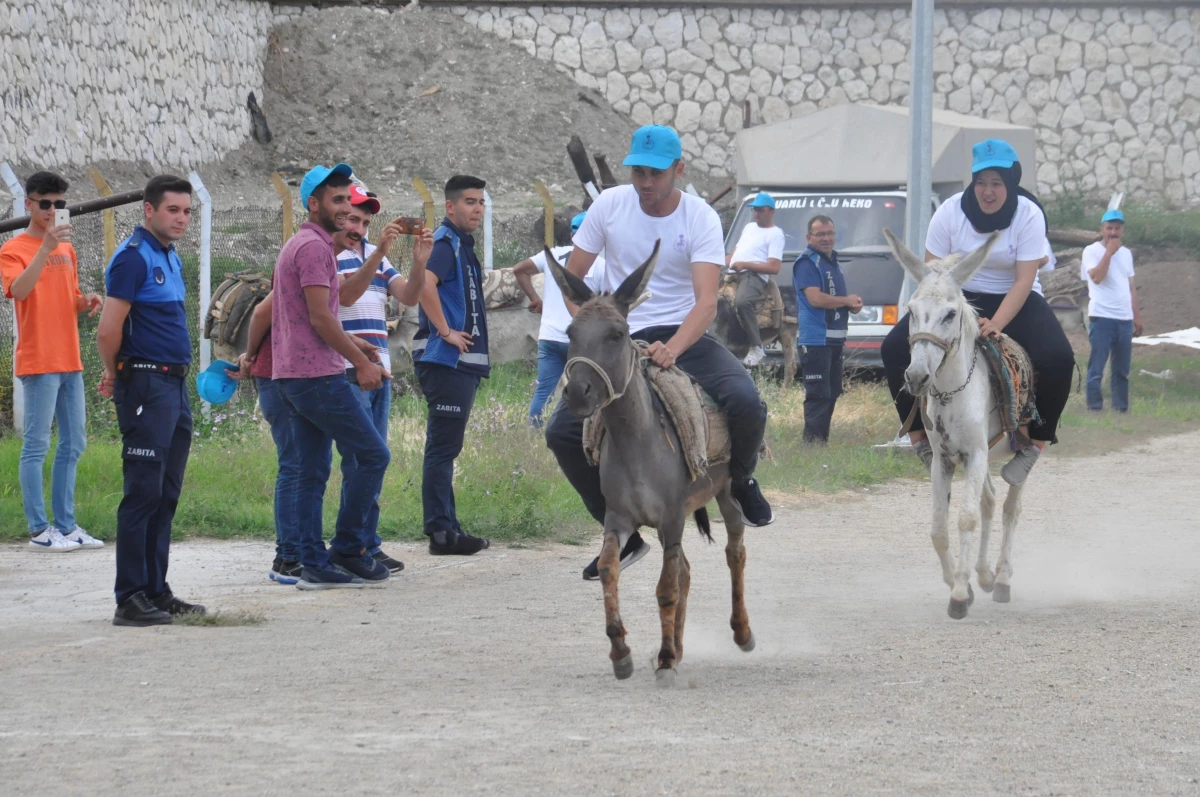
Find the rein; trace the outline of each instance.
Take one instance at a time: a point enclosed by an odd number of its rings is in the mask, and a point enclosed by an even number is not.
[[[921,342],[927,342],[942,350],[945,356],[934,373],[935,380],[950,357],[959,347],[962,337],[950,342],[931,333],[919,332],[910,334],[909,340],[910,350],[917,344]],[[979,351],[975,351],[965,381],[958,387],[951,391],[941,392],[931,386],[928,394],[943,404],[948,403],[951,398],[965,389],[972,379],[976,363],[979,358]],[[921,401],[914,401],[913,407],[901,428],[899,436],[907,434],[911,429],[917,415],[921,410]]]
[[[570,358],[565,365],[564,372],[567,376],[567,383],[570,383],[570,368],[576,364],[582,364],[591,368],[602,379],[608,394],[606,400],[597,407],[597,411],[608,406],[625,395],[633,379],[638,363],[642,356],[641,350],[634,343],[630,366],[624,385],[619,392],[615,390],[613,383],[606,371],[599,364],[587,357],[578,356]]]

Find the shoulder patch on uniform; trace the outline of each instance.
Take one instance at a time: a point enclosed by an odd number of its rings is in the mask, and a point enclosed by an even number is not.
[[[135,249],[139,247],[143,241],[144,237],[144,231],[141,229],[136,229],[128,240],[125,246],[127,248],[131,248]]]

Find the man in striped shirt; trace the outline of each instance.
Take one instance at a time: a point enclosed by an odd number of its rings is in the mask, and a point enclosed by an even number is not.
[[[404,305],[411,306],[417,304],[424,281],[426,263],[433,243],[431,230],[417,238],[414,246],[412,270],[407,280],[391,265],[386,256],[401,231],[391,223],[382,230],[378,247],[366,242],[366,235],[372,219],[380,210],[380,202],[357,184],[351,187],[351,206],[344,227],[333,236],[339,276],[343,279],[339,293],[339,318],[346,333],[370,342],[377,348],[381,365],[390,372],[386,310],[388,295],[393,296]],[[379,434],[386,443],[391,400],[391,381],[386,379],[377,390],[365,391],[359,388],[352,364],[346,361],[347,377]],[[383,553],[378,532],[379,508],[377,501],[368,518],[368,529],[373,535],[373,544],[366,552],[395,572],[404,568],[401,562]],[[343,484],[353,475],[356,465],[354,456],[342,454]]]

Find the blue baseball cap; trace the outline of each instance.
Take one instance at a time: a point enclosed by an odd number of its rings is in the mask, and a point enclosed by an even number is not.
[[[764,192],[760,192],[750,205],[754,208],[762,207],[775,208],[776,204],[774,198],[770,195]]]
[[[1010,168],[1019,161],[1018,155],[1011,145],[1001,139],[989,139],[975,144],[972,150],[973,157],[972,174],[991,168]]]
[[[681,141],[676,131],[670,127],[658,125],[648,125],[640,128],[633,134],[628,156],[623,160],[623,165],[632,167],[641,166],[659,170],[669,169],[674,162],[680,160],[682,156]]]
[[[348,177],[352,175],[352,169],[348,164],[340,163],[331,168],[321,165],[317,165],[308,171],[301,182],[300,191],[300,200],[303,210],[307,212],[308,200],[314,190],[327,180],[331,175],[336,174]]]
[[[1114,209],[1106,212],[1102,217],[1102,223],[1112,221],[1124,223],[1125,222],[1125,218],[1123,214],[1120,210]]]
[[[198,375],[196,381],[197,390],[202,400],[213,405],[224,404],[233,396],[237,389],[237,382],[227,374],[226,370],[238,370],[238,365],[222,360],[216,360],[203,372]]]
[[[576,233],[583,223],[586,216],[586,212],[581,212],[572,218],[570,225],[570,229],[572,234]]]

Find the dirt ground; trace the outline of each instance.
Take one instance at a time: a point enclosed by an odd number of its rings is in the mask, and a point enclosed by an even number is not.
[[[688,537],[694,587],[678,688],[658,691],[649,662],[657,647],[657,550],[621,578],[624,613],[637,668],[631,681],[615,682],[607,656],[600,590],[578,576],[592,548],[494,549],[473,559],[447,562],[410,547],[404,576],[384,588],[313,594],[268,583],[269,546],[258,543],[187,543],[174,547],[171,582],[179,594],[215,609],[260,611],[268,619],[260,627],[121,629],[110,626],[113,550],[39,557],[18,546],[0,547],[0,792],[13,795],[358,793],[363,794],[867,794],[1200,794],[1200,643],[1200,499],[1193,490],[1200,431],[1088,459],[1047,457],[1031,482],[1016,546],[1012,604],[996,604],[980,591],[967,620],[952,622],[928,534],[928,485],[906,482],[783,512],[774,527],[750,531],[747,600],[759,648],[748,655],[735,648],[728,627],[728,578],[721,549]]]

